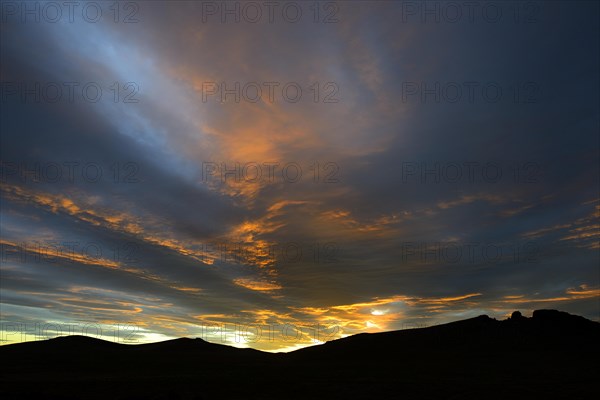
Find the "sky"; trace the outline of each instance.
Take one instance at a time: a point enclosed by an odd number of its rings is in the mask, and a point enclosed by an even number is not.
[[[537,309],[557,309],[600,321],[599,78],[599,5],[595,2],[467,2],[415,1],[265,2],[159,1],[137,2],[1,2],[1,182],[1,343],[7,344],[77,333],[128,344],[195,336],[215,343],[273,351],[288,351],[355,334],[430,326],[485,314],[502,320],[517,309],[527,316]]]

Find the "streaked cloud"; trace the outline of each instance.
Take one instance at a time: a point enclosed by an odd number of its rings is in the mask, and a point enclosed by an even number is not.
[[[518,308],[527,314],[537,307],[558,308],[598,320],[599,207],[598,190],[598,99],[589,88],[598,86],[598,24],[590,4],[565,7],[555,2],[544,4],[539,23],[424,23],[419,20],[400,21],[400,2],[340,2],[337,23],[314,23],[308,16],[297,23],[221,23],[219,19],[203,23],[200,2],[140,2],[139,23],[23,23],[19,18],[2,23],[3,79],[0,192],[2,196],[2,341],[22,340],[14,324],[55,324],[44,332],[59,335],[69,323],[80,331],[89,323],[114,337],[122,325],[128,340],[149,341],[186,336],[271,351],[290,350],[353,334],[438,324],[485,313],[500,319]],[[35,94],[10,94],[8,83],[78,82],[75,101],[30,101]],[[476,100],[447,101],[448,89],[475,81]],[[100,101],[85,101],[79,88],[90,82],[102,89]],[[500,102],[487,101],[480,90],[491,82],[504,90]],[[303,94],[298,102],[287,101],[282,91],[287,83],[300,86]],[[248,101],[248,92],[231,93],[237,86],[264,90],[256,101]],[[524,102],[520,97],[533,81],[540,90],[534,101]],[[134,103],[122,102],[133,87]],[[61,179],[48,179],[59,165]],[[91,180],[85,170],[101,172]]]

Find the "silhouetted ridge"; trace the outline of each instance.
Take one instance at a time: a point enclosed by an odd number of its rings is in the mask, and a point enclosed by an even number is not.
[[[198,339],[183,338],[148,344],[124,345],[81,336],[72,336],[0,347],[3,369],[0,393],[4,399],[43,398],[135,399],[282,398],[291,399],[332,398],[489,399],[554,399],[596,398],[597,392],[600,324],[584,318],[553,310],[537,310],[528,318],[515,311],[507,320],[499,321],[485,315],[437,326],[379,333],[364,333],[287,353],[275,354],[211,343]]]
[[[92,337],[88,336],[80,335],[72,335],[68,336],[60,336],[53,338],[47,340],[50,341],[54,344],[65,346],[103,346],[112,345],[116,344],[116,343]]]
[[[534,310],[532,317],[534,321],[540,321],[544,322],[564,325],[579,326],[593,326],[595,323],[583,317],[556,310],[549,310],[544,309],[540,310]]]

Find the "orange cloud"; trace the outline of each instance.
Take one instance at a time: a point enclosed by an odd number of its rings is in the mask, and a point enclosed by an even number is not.
[[[259,281],[248,279],[243,278],[233,279],[234,284],[238,285],[251,290],[263,292],[268,292],[282,289],[282,286],[274,283],[262,281]]]

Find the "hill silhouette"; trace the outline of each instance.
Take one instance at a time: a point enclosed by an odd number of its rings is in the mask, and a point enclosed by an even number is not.
[[[600,323],[555,310],[537,310],[530,319],[516,312],[508,319],[500,321],[484,316],[426,328],[356,335],[291,352],[274,354],[210,343],[200,339],[178,339],[142,345],[125,345],[82,336],[73,336],[1,346],[2,372],[0,392],[3,399],[213,399],[243,398],[252,399],[342,399],[569,399],[590,398],[598,395]]]

